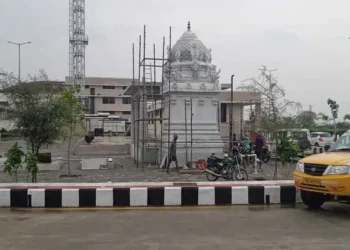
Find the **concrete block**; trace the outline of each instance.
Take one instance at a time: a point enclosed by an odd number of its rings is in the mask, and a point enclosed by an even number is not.
[[[96,206],[98,207],[102,206],[103,207],[108,207],[113,206],[113,189],[111,188],[97,188],[96,191]]]
[[[267,202],[266,200],[266,196],[269,195],[270,203],[273,204],[280,203],[280,186],[265,186],[265,203]]]
[[[215,188],[213,187],[201,187],[199,188],[198,189],[198,205],[214,205],[215,203]]]
[[[32,207],[45,207],[45,189],[28,189],[28,195],[31,195],[31,203]]]
[[[106,164],[106,158],[90,158],[88,159],[83,159],[81,160],[82,170],[96,170],[100,169],[100,166]]]
[[[164,205],[167,206],[181,206],[181,187],[165,187],[164,190]]]
[[[143,188],[130,188],[130,206],[147,206],[148,201],[147,198],[147,188],[145,188],[141,187]]]
[[[62,207],[79,207],[79,189],[62,189]]]
[[[10,189],[0,189],[0,207],[6,207],[10,206],[11,202],[10,193]]]
[[[237,187],[233,186],[232,189],[232,204],[249,204],[248,187],[249,186],[243,186]]]

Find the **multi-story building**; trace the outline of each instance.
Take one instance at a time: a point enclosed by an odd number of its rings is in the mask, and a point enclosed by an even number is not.
[[[85,77],[85,89],[80,93],[83,95],[88,97],[90,105],[89,112],[91,114],[103,113],[107,113],[129,119],[130,121],[131,113],[131,99],[129,95],[123,95],[128,86],[132,84],[132,79],[126,78],[114,78],[92,77]],[[70,77],[66,77],[66,83],[70,83],[71,81]]]

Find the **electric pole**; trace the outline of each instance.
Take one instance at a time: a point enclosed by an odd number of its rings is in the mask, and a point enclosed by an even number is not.
[[[22,43],[17,43],[9,41],[7,42],[14,45],[17,45],[18,47],[18,58],[19,56],[18,63],[18,80],[19,84],[21,80],[21,46],[26,44],[30,44],[32,42],[30,41]]]

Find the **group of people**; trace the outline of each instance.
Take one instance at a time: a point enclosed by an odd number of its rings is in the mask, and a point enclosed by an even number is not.
[[[265,146],[265,142],[262,136],[258,133],[255,138],[256,139],[252,139],[250,135],[247,133],[246,133],[242,135],[242,140],[238,141],[237,138],[236,134],[233,134],[232,142],[233,148],[241,146],[242,149],[243,147],[245,152],[251,152],[253,149],[253,145],[254,147],[254,151],[258,158],[260,159],[263,152],[263,150]]]

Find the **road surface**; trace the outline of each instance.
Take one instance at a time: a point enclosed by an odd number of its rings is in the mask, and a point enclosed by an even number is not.
[[[264,249],[268,250],[279,249],[337,250],[348,249],[350,241],[349,234],[350,206],[334,204],[326,206],[324,211],[311,211],[306,209],[301,205],[294,208],[282,208],[274,206],[268,208],[240,206],[212,208],[185,208],[169,209],[163,208],[151,209],[113,210],[92,210],[84,211],[80,210],[50,211],[35,210],[27,211],[0,210],[0,241],[1,249],[12,250],[59,250],[63,249],[86,250],[124,249],[141,250],[180,250],[194,249],[207,250],[219,250]]]

